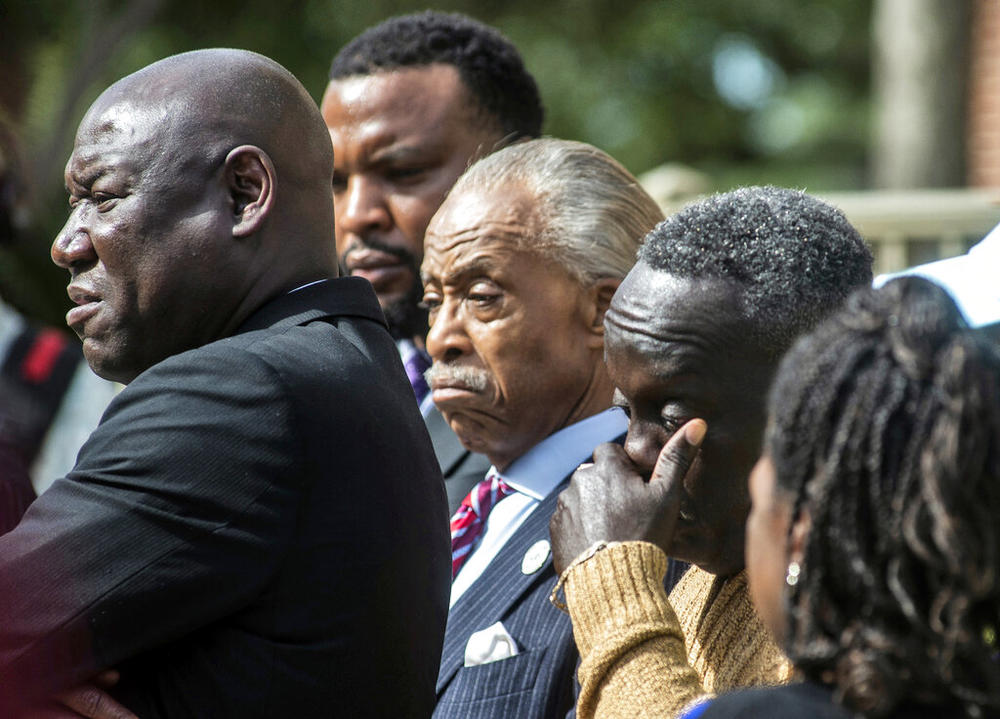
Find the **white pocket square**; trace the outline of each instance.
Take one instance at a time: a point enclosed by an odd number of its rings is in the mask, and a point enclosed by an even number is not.
[[[493,662],[515,656],[519,653],[516,643],[500,621],[489,627],[473,633],[468,640],[465,651],[464,666],[469,667]]]

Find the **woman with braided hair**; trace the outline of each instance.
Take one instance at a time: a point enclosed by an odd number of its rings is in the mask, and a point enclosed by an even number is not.
[[[997,637],[1000,612],[1000,358],[967,328],[948,294],[921,278],[903,278],[853,296],[845,309],[798,342],[786,356],[772,388],[765,452],[749,478],[753,506],[747,526],[747,562],[752,596],[762,617],[805,680],[801,683],[725,695],[688,711],[685,717],[983,717],[1000,715],[1000,660]]]

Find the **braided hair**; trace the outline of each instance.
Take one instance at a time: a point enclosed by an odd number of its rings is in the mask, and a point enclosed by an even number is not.
[[[835,696],[848,708],[871,718],[886,715],[903,701],[963,707],[967,716],[983,716],[1000,710],[1000,662],[997,655],[1000,602],[1000,356],[966,327],[948,293],[926,280],[909,277],[852,296],[846,308],[796,343],[783,361],[771,393],[767,445],[776,470],[778,490],[792,500],[796,519],[806,510],[811,522],[798,584],[788,589],[786,653],[808,678],[835,684]]]

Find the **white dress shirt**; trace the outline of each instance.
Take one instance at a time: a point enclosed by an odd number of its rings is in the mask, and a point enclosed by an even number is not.
[[[892,279],[908,275],[922,276],[947,290],[958,306],[969,326],[974,328],[1000,322],[1000,283],[997,279],[997,270],[1000,265],[1000,224],[965,254],[924,264],[894,273],[876,277],[873,284],[876,289]]]
[[[487,517],[485,532],[453,581],[450,602],[452,607],[466,590],[475,582],[509,539],[546,496],[575,468],[590,457],[598,444],[614,440],[627,430],[628,420],[620,409],[612,408],[568,426],[547,437],[515,461],[500,476],[515,491],[496,504]]]

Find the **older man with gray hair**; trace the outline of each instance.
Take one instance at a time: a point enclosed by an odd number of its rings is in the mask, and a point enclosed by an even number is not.
[[[577,656],[568,619],[547,603],[555,581],[546,529],[559,492],[576,466],[590,457],[596,445],[622,436],[628,424],[622,411],[611,408],[613,388],[605,369],[603,317],[616,288],[633,264],[640,238],[663,217],[657,205],[618,162],[587,144],[543,138],[506,148],[475,163],[459,180],[427,228],[422,274],[431,325],[426,345],[435,363],[427,374],[434,401],[466,448],[486,455],[494,465],[452,518],[452,594],[444,650],[438,678],[435,717],[553,717],[572,710]]]

